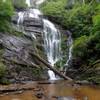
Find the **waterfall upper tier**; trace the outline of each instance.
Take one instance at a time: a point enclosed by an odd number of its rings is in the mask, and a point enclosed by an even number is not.
[[[32,6],[37,7],[45,1],[46,0],[26,0],[26,5],[27,3],[28,7],[34,7]]]

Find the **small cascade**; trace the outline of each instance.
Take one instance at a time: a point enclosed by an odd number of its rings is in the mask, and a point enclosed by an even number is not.
[[[38,19],[40,15],[42,15],[42,13],[40,11],[40,10],[33,8],[35,9],[30,8],[28,12],[28,14],[29,12],[28,17],[33,18],[34,18]]]
[[[38,5],[42,4],[45,0],[37,0],[36,5]]]
[[[48,70],[48,74],[50,78],[50,80],[57,80],[55,73],[51,70]]]
[[[24,14],[26,13],[22,12],[18,12],[18,17],[17,24],[18,30],[24,33],[24,29],[22,25],[24,20]]]
[[[60,32],[56,29],[55,25],[48,20],[45,19],[43,20],[44,24],[44,37],[43,35],[44,39],[44,45],[45,51],[47,55],[48,60],[51,65],[54,66],[54,65],[57,61],[61,59],[61,37]],[[53,71],[49,70],[48,73],[50,77],[50,80],[53,80],[57,78],[53,76],[55,76],[55,75]]]
[[[40,10],[33,8],[35,9],[32,8],[27,9],[29,10],[23,11],[18,12],[18,17],[17,24],[18,30],[22,32],[26,35],[28,35],[35,39],[36,39],[36,37],[34,33],[36,32],[29,31],[31,32],[26,31],[24,27],[23,23],[26,18],[29,19],[34,18],[35,20],[39,20],[41,14],[42,15],[41,11],[40,13]],[[29,7],[33,6],[31,4],[31,0],[26,0],[26,3],[28,6]],[[30,26],[27,27],[28,29],[31,28]],[[37,28],[33,26],[35,25],[31,26],[34,28]]]
[[[26,0],[26,4],[28,5],[29,8],[31,5],[31,0]]]
[[[67,34],[68,32],[68,38],[67,45],[69,48],[68,52],[69,51],[68,55],[68,59],[65,65],[66,66],[65,69],[65,74],[66,72],[69,67],[69,65],[72,59],[72,55],[73,43],[72,35],[68,30]]]

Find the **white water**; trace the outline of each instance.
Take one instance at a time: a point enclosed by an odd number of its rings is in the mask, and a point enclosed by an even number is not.
[[[34,18],[39,19],[40,15],[42,15],[42,12],[41,14],[40,10],[33,8],[35,9],[29,8],[28,11],[22,11],[18,12],[18,18],[17,22],[18,30],[24,33],[25,34],[27,34],[27,32],[25,32],[23,25],[23,24],[25,17],[30,18]],[[32,38],[36,39],[36,35],[35,37],[34,32],[29,32]],[[31,4],[31,0],[26,0],[26,3],[30,8]]]
[[[44,40],[44,44],[45,52],[47,56],[48,61],[53,67],[55,63],[59,60],[60,60],[61,56],[61,39],[60,32],[58,31],[53,23],[46,19],[43,19],[44,27],[44,34],[43,36]],[[39,18],[42,14],[39,9],[35,9],[29,8],[28,11],[20,12],[18,14],[18,22],[17,22],[19,29],[22,25],[23,28],[23,22],[25,17],[34,18]],[[50,80],[56,80],[56,77],[54,72],[50,70],[48,70],[48,75],[49,73]],[[31,7],[31,0],[26,0],[26,4],[30,7]],[[38,1],[34,3],[38,5],[40,4],[45,1],[43,0],[38,0]],[[30,32],[32,33],[30,33],[33,38],[36,39],[35,35],[33,34],[35,33]],[[26,34],[28,34],[24,31],[22,27],[22,31]]]
[[[61,56],[61,38],[60,33],[56,28],[54,24],[48,20],[45,19],[43,20],[44,24],[44,37],[43,35],[44,39],[44,45],[45,51],[49,62],[53,67],[55,63],[59,60],[60,60]],[[50,77],[50,80],[55,80],[56,79],[55,75],[53,71],[49,70],[48,73]]]
[[[42,4],[45,0],[37,0],[36,5],[38,5]]]
[[[73,45],[73,40],[70,32],[69,31],[69,35],[68,39],[67,44],[69,48],[68,60],[67,61],[65,65],[66,66],[65,70],[65,74],[66,72],[69,67],[69,63],[70,63],[72,59],[72,55]]]
[[[26,0],[26,4],[28,5],[29,8],[31,5],[31,0]]]
[[[69,65],[69,63],[72,58],[72,54],[73,44],[72,46],[73,42],[72,38],[71,37],[68,41],[69,50],[68,59],[65,65]]]
[[[34,9],[30,8],[28,12],[29,17],[34,18],[39,18],[40,14],[41,16],[42,14],[38,9]]]
[[[60,47],[61,43],[61,38],[60,33],[56,28],[53,23],[52,23],[48,20],[45,19],[43,20],[44,24],[44,43],[45,51],[47,55],[48,60],[53,67],[55,63],[60,59],[61,55],[60,56],[61,50],[61,45]]]
[[[49,80],[57,80],[55,73],[51,70],[48,70]]]

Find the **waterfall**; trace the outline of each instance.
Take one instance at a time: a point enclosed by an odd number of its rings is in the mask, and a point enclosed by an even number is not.
[[[61,42],[61,38],[60,33],[56,28],[53,23],[52,23],[48,20],[45,19],[43,20],[44,24],[44,43],[45,51],[47,55],[48,60],[53,67],[55,63],[60,59],[61,55],[60,56],[61,50],[61,46],[60,48]]]
[[[44,43],[45,55],[46,53],[48,61],[53,67],[55,63],[59,60],[60,60],[61,56],[61,38],[60,33],[57,29],[53,23],[46,19],[43,19],[44,33],[43,35]],[[25,33],[23,34],[27,34],[24,29],[23,26],[23,24],[25,17],[28,18],[36,18],[36,19],[40,18],[40,14],[41,16],[42,14],[39,9],[34,9],[36,8],[32,9],[34,8],[29,8],[27,11],[24,11],[18,12],[18,18],[17,25],[19,29],[20,29]],[[56,78],[54,72],[50,70],[48,70],[48,73],[50,77],[50,80],[56,80]],[[37,2],[35,1],[33,2],[37,5],[36,6],[42,3],[44,0],[39,0]],[[26,0],[26,4],[30,7],[31,5],[31,0]],[[30,32],[32,38],[36,39],[36,36],[35,38],[34,32],[32,32],[34,33]]]
[[[68,31],[67,32],[68,37],[67,46],[69,47],[68,54],[68,59],[65,65],[65,74],[66,72],[69,67],[69,65],[72,59],[72,56],[73,44],[72,34]]]
[[[44,37],[43,35],[44,39],[44,45],[45,51],[49,62],[53,67],[55,63],[59,60],[60,60],[61,56],[61,38],[60,33],[56,28],[54,24],[48,20],[45,19],[43,20],[44,24]],[[53,76],[55,76],[53,72],[49,70],[48,72],[51,80],[53,80],[57,78]]]
[[[37,0],[36,5],[38,5],[42,4],[45,0]]]
[[[24,29],[22,25],[24,20],[24,12],[18,12],[18,16],[17,25],[19,31],[24,33]]]
[[[26,0],[26,4],[28,5],[29,8],[31,5],[31,0]]]

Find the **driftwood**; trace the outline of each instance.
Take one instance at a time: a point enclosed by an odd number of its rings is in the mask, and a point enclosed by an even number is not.
[[[27,87],[29,88],[25,87],[27,88],[23,87],[21,88],[19,88],[7,89],[0,90],[0,94],[9,93],[11,92],[22,91],[34,90],[34,88],[32,87]]]
[[[92,67],[95,66],[95,65],[100,63],[100,60],[98,60],[91,65]]]
[[[41,62],[45,65],[47,65],[45,66],[54,72],[61,77],[66,80],[73,81],[70,77],[64,75],[57,70],[47,62],[38,55],[32,52],[29,52]]]

